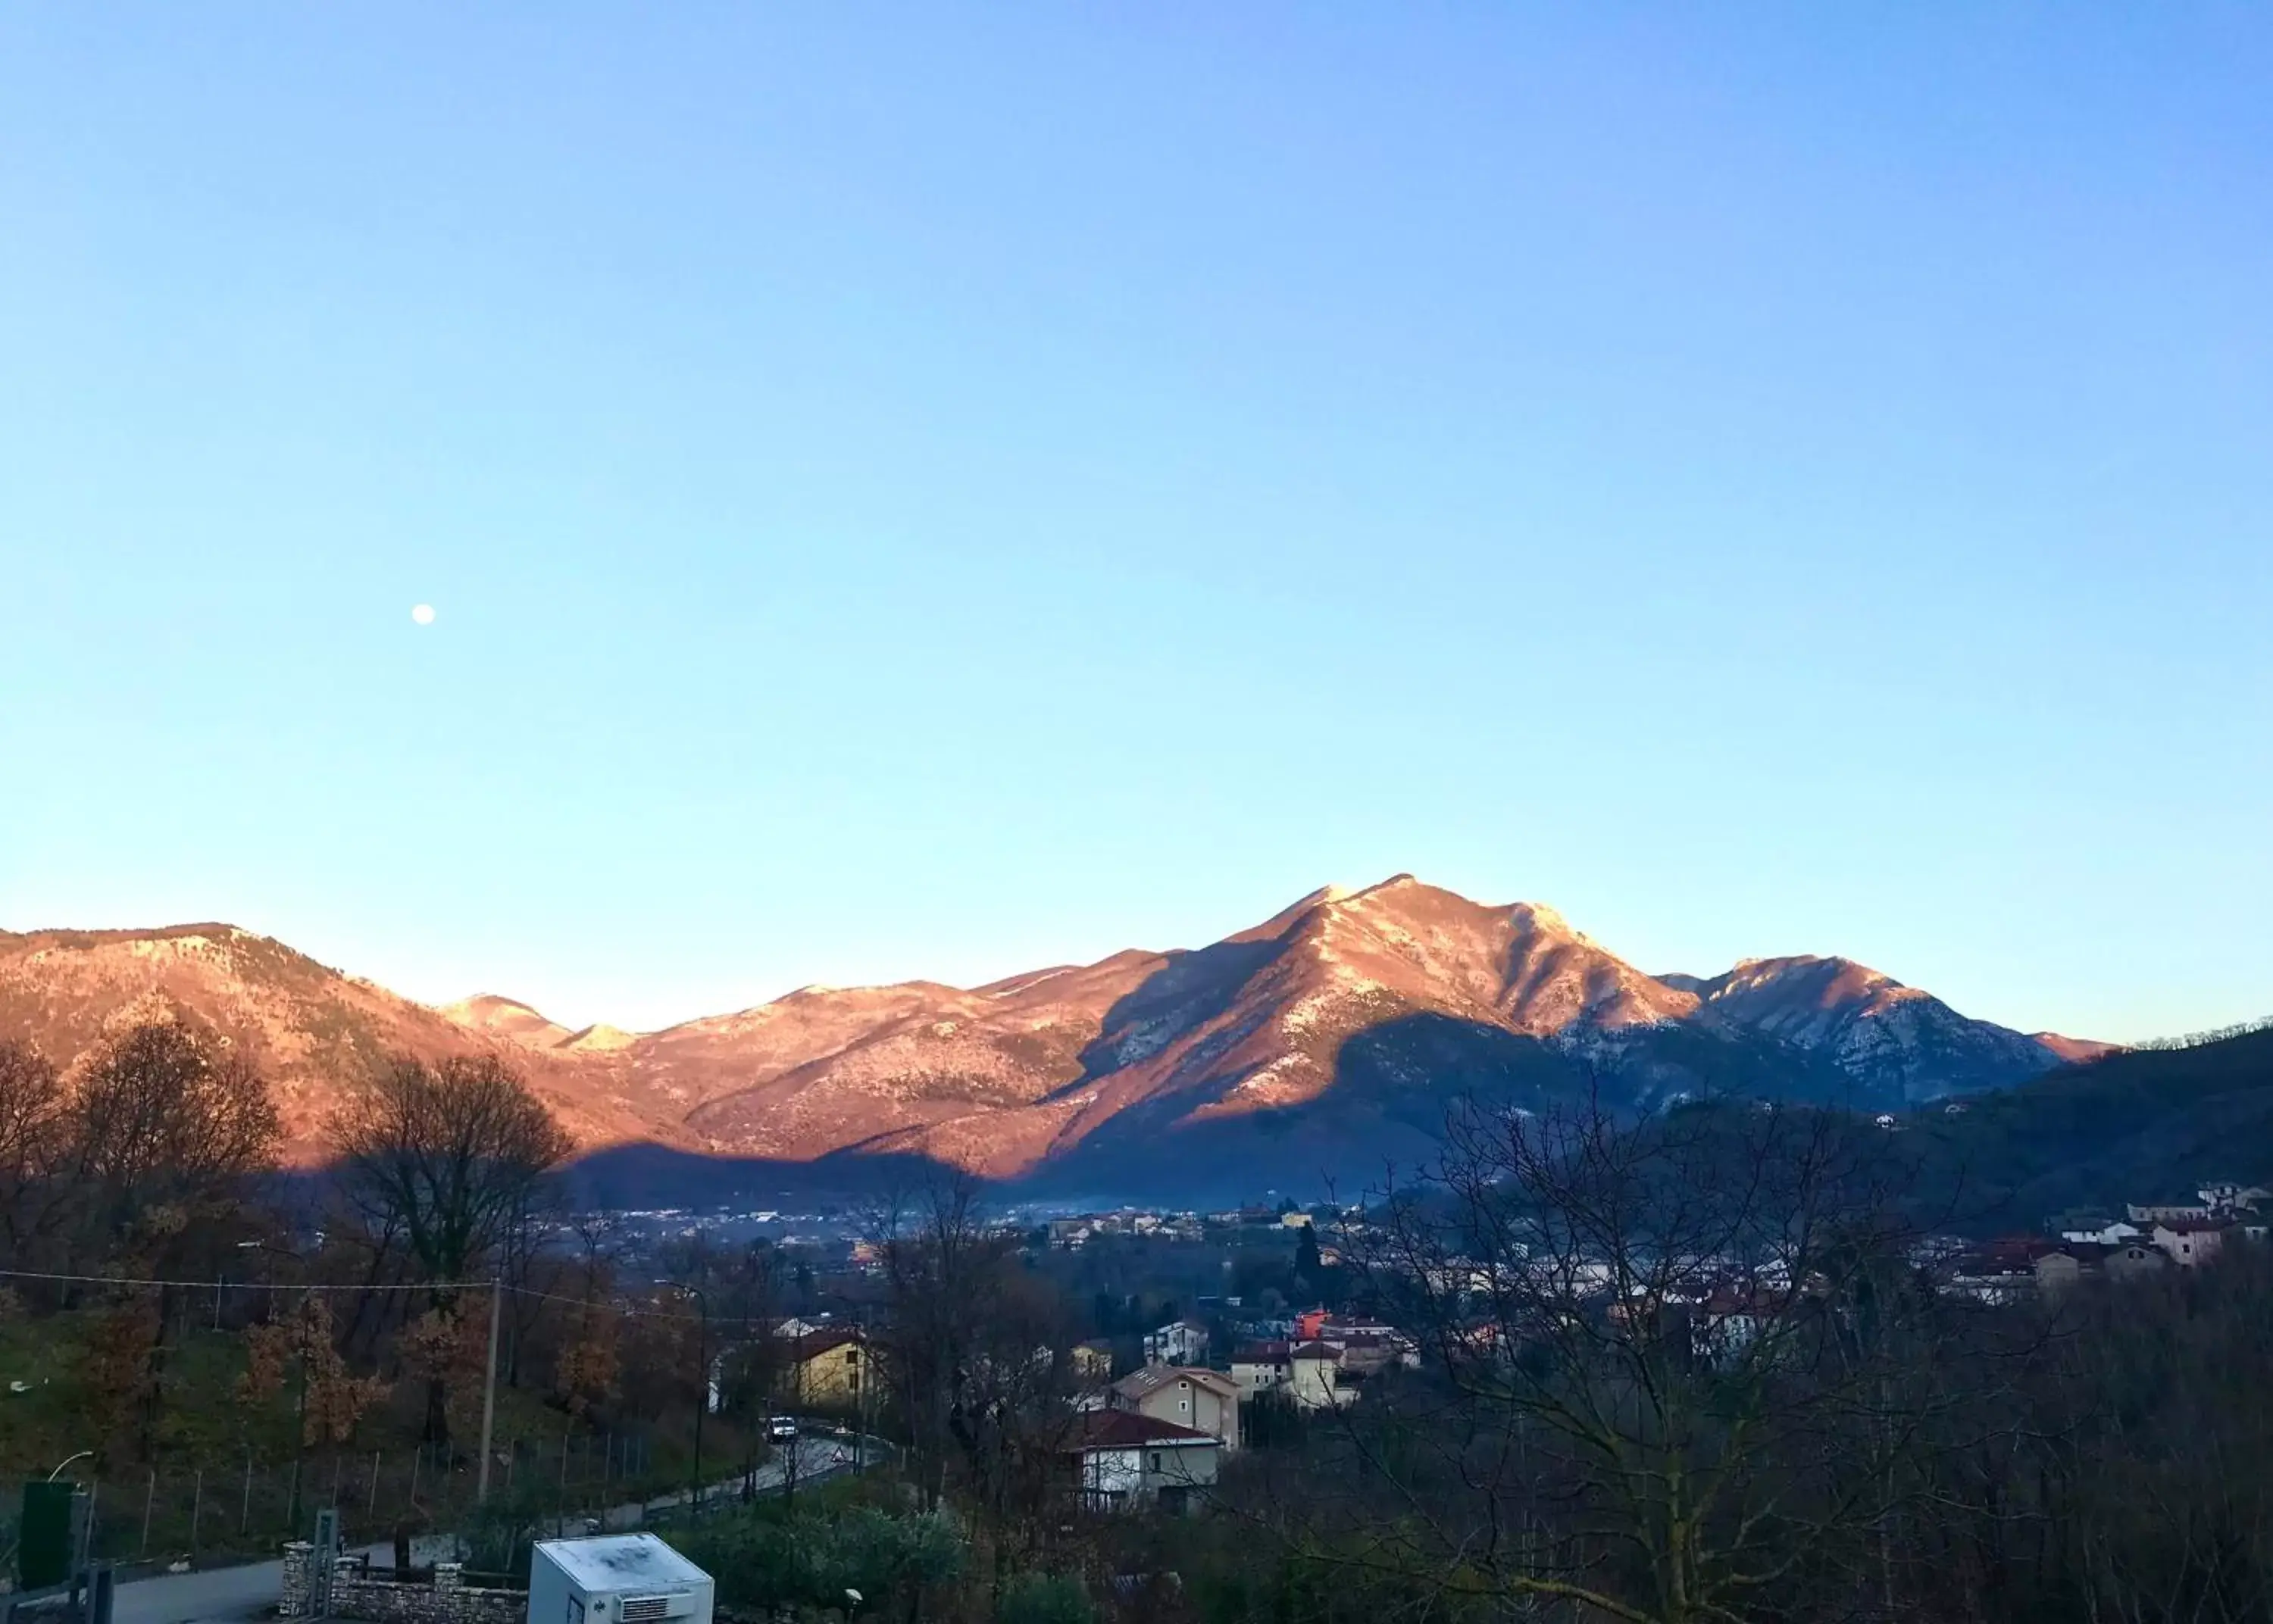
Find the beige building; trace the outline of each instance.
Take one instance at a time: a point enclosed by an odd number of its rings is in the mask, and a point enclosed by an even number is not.
[[[2038,1256],[2034,1264],[2038,1287],[2048,1293],[2056,1293],[2082,1280],[2097,1276],[2119,1283],[2161,1272],[2173,1266],[2173,1259],[2165,1251],[2144,1240],[2135,1239],[2112,1245],[2073,1243]]]
[[[1107,1401],[1111,1407],[1204,1433],[1219,1440],[1227,1451],[1239,1448],[1241,1441],[1239,1403],[1242,1390],[1230,1376],[1205,1367],[1150,1366],[1130,1373],[1112,1385]]]
[[[2231,1224],[2224,1220],[2206,1218],[2173,1218],[2156,1222],[2152,1232],[2152,1243],[2182,1268],[2198,1267],[2214,1260],[2219,1254]]]
[[[2142,1240],[2132,1240],[2110,1247],[2102,1261],[2102,1269],[2111,1279],[2127,1280],[2159,1273],[2170,1266],[2168,1258],[2161,1250]]]
[[[1250,1398],[1265,1391],[1283,1391],[1302,1410],[1335,1409],[1354,1400],[1355,1392],[1339,1384],[1340,1356],[1339,1351],[1320,1341],[1301,1343],[1272,1342],[1247,1344],[1234,1354],[1231,1376],[1242,1395]]]
[[[866,1351],[858,1332],[848,1330],[814,1332],[794,1339],[777,1382],[779,1396],[791,1403],[834,1407],[854,1407],[859,1403],[864,1383],[868,1378]]]

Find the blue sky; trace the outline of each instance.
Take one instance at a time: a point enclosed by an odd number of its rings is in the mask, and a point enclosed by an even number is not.
[[[823,982],[991,976],[1239,929],[1314,887],[1409,871],[1486,900],[1543,899],[1645,969],[1713,970],[1745,954],[1842,951],[2009,1023],[2128,1038],[2273,1011],[2273,12],[2260,7],[1850,6],[202,7],[53,4],[0,14],[0,925],[235,920],[422,998],[506,991],[567,1020],[649,1026]]]

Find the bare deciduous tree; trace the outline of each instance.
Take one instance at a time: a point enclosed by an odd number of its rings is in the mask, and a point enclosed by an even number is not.
[[[53,1226],[60,1210],[60,1191],[55,1174],[65,1144],[65,1095],[56,1067],[29,1045],[0,1040],[0,1243],[4,1243],[6,1261],[20,1263]]]
[[[517,1073],[495,1055],[448,1058],[432,1066],[412,1057],[399,1057],[377,1081],[348,1103],[331,1125],[343,1189],[373,1234],[399,1235],[415,1269],[431,1288],[435,1313],[454,1317],[460,1288],[481,1268],[501,1264],[506,1246],[537,1207],[547,1173],[574,1148],[567,1136]],[[446,1382],[439,1372],[428,1373],[426,1437],[439,1443],[449,1436]]]
[[[247,1179],[274,1166],[281,1133],[278,1117],[258,1067],[224,1038],[178,1022],[155,1021],[131,1027],[96,1047],[78,1069],[67,1111],[73,1195],[88,1220],[89,1239],[106,1246],[131,1242],[154,1264],[169,1241],[232,1209],[243,1199]]]
[[[439,1287],[439,1301],[497,1253],[514,1224],[528,1213],[546,1175],[573,1148],[567,1136],[516,1072],[498,1057],[448,1058],[432,1066],[411,1057],[398,1058],[378,1081],[349,1102],[331,1124],[343,1184],[375,1230],[398,1233],[424,1278]]]
[[[1766,1598],[1894,1594],[1892,1531],[1923,1487],[1938,1420],[1957,1396],[1947,1378],[1964,1321],[1916,1277],[1906,1170],[1870,1126],[1831,1112],[1728,1104],[1628,1125],[1592,1106],[1552,1118],[1468,1111],[1452,1124],[1434,1178],[1378,1201],[1345,1249],[1367,1293],[1420,1335],[1429,1355],[1428,1376],[1383,1383],[1335,1426],[1371,1489],[1371,1503],[1347,1507],[1348,1553],[1422,1582],[1446,1605],[1555,1608],[1648,1624],[1703,1624],[1757,1617]]]
[[[926,1510],[940,1504],[955,1443],[952,1427],[961,1385],[971,1360],[988,1292],[987,1283],[1000,1265],[1001,1246],[979,1224],[978,1186],[967,1178],[946,1176],[913,1194],[896,1193],[871,1216],[867,1226],[881,1262],[887,1288],[886,1324],[877,1350],[912,1446],[912,1458]]]
[[[890,1203],[871,1221],[887,1284],[887,1323],[878,1351],[912,1446],[912,1462],[928,1505],[940,1503],[952,1482],[983,1521],[994,1555],[997,1588],[1015,1559],[1031,1556],[1058,1519],[1052,1501],[1072,1485],[1062,1454],[1073,1424],[1072,1321],[1062,1296],[1029,1274],[1020,1261],[1018,1235],[985,1222],[976,1185],[964,1176],[948,1176]]]

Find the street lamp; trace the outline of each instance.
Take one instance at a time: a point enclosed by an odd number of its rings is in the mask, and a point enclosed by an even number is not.
[[[96,1452],[92,1449],[86,1449],[77,1452],[62,1462],[48,1475],[47,1481],[54,1482],[64,1470],[79,1460],[91,1457]]]

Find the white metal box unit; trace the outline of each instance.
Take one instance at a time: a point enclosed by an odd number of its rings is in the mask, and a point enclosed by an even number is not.
[[[532,1554],[528,1621],[535,1624],[712,1624],[715,1585],[711,1576],[653,1534],[639,1533],[536,1543]]]

